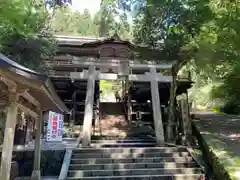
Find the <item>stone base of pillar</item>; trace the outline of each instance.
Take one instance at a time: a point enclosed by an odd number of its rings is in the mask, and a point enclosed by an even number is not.
[[[91,148],[91,146],[90,145],[86,146],[83,146],[82,144],[81,148]]]
[[[81,147],[83,148],[87,148],[91,146],[91,142],[90,144],[89,140],[83,140],[82,143]],[[90,139],[90,141],[91,141],[91,140]]]
[[[31,179],[29,180],[41,180],[41,171],[40,170],[38,171],[34,171],[32,172]]]
[[[174,129],[173,131],[173,126],[168,124],[167,123],[166,132],[166,140],[167,142],[171,142],[174,141],[174,134],[173,136],[174,132],[173,134]]]
[[[186,146],[188,145],[187,136],[185,135],[180,135],[178,136],[177,136],[175,144],[177,145],[181,145]]]
[[[160,142],[156,143],[155,147],[164,147],[165,146],[165,142]]]

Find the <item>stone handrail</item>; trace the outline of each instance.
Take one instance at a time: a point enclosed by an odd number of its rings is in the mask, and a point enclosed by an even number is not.
[[[235,180],[235,178],[230,176],[229,172],[226,170],[223,164],[219,158],[215,154],[213,149],[209,143],[203,136],[199,130],[197,125],[193,122],[192,121],[192,126],[193,134],[196,138],[203,153],[203,157],[206,162],[206,163],[210,165],[214,174],[216,177],[216,179],[223,180]]]
[[[68,171],[71,159],[72,154],[72,150],[70,149],[66,149],[65,155],[64,158],[61,169],[60,174],[58,180],[66,180],[67,178]]]

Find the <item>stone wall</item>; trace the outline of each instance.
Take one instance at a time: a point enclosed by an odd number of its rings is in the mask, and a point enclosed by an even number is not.
[[[218,180],[231,180],[229,173],[226,170],[223,165],[210,147],[210,146],[201,134],[197,127],[197,126],[193,121],[192,126],[192,131],[193,135],[197,138],[199,145],[201,148],[203,155],[204,160],[208,165],[212,167],[213,172],[217,179]]]

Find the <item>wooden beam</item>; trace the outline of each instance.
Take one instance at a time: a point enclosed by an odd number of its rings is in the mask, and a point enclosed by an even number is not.
[[[23,86],[25,85],[33,88],[41,90],[40,89],[43,87],[39,84],[41,83],[36,83],[32,81],[30,81],[25,78],[21,76],[17,76],[19,78],[17,79],[16,79],[16,75],[17,74],[10,73],[12,72],[5,71],[1,69],[0,70],[0,74],[4,74],[5,75],[1,77],[3,77],[9,81],[10,82],[12,82],[11,87],[8,87],[11,88],[12,86],[12,89],[16,88],[17,83],[12,80],[14,79],[15,81],[15,79]],[[22,91],[22,93],[25,89],[22,90],[20,89],[16,91],[19,91],[17,92]],[[10,89],[8,90],[11,91]]]
[[[82,45],[85,41],[85,43],[88,42],[93,42],[101,40],[103,40],[106,38],[102,37],[96,38],[88,37],[72,36],[66,36],[58,35],[54,35],[54,37],[57,41],[59,44],[64,45],[64,44],[69,45],[69,44],[74,45]]]
[[[40,105],[40,104],[32,95],[28,93],[28,90],[25,91],[19,95],[21,96],[27,100],[32,104],[37,107],[41,106]]]
[[[46,62],[47,66],[59,66],[78,67],[86,67],[90,66],[103,67],[119,67],[122,65],[118,62],[120,62],[124,61],[125,60],[116,59],[107,60],[97,59],[88,58],[84,59],[82,58],[74,57],[71,59],[68,60],[70,61],[62,61],[56,62],[56,60],[52,62],[48,61]],[[139,70],[144,69],[149,69],[153,67],[157,69],[171,69],[174,63],[170,64],[171,63],[157,64],[153,64],[149,63],[152,61],[148,61],[148,64],[141,64],[132,62],[128,60],[126,61],[126,59],[125,62],[130,62],[129,63],[129,68],[134,70],[139,69]]]
[[[118,67],[120,66],[120,62],[129,62],[129,65],[130,69],[149,69],[153,67],[157,69],[171,69],[172,67],[176,62],[177,61],[172,61],[171,63],[167,63],[167,62],[160,64],[153,64],[153,62],[157,62],[157,60],[146,60],[144,61],[148,63],[147,64],[143,64],[135,63],[136,60],[127,59],[107,58],[95,58],[83,56],[84,57],[80,57],[68,55],[66,56],[55,56],[53,60],[52,61],[54,64],[57,60],[61,61],[65,61],[65,65],[69,65],[68,66],[72,64],[74,65],[74,67],[93,66],[97,67],[101,66],[108,67]],[[60,64],[64,65],[64,62],[60,62],[57,64],[61,65]],[[47,63],[51,63],[51,61],[47,61]]]
[[[16,92],[17,84],[15,82],[10,79],[5,77],[6,76],[0,75],[0,81],[1,81],[5,84],[7,85],[9,91],[12,92]]]
[[[119,77],[118,74],[112,73],[99,73],[99,71],[96,75],[96,80],[125,80],[124,77]],[[130,74],[128,77],[129,81],[142,82],[147,82],[151,81],[152,76],[150,76],[147,74],[141,75],[143,74]],[[73,79],[88,79],[89,75],[88,76],[88,72],[84,71],[85,72],[70,72],[70,78]],[[171,82],[172,80],[172,76],[166,76],[159,74],[158,73],[154,79],[160,82]]]
[[[152,80],[152,76],[147,75],[149,74],[142,75],[136,74],[132,74],[130,75],[129,76],[129,81],[142,82],[148,82]],[[172,80],[172,76],[165,76],[160,74],[156,74],[155,80],[159,82],[171,82]]]
[[[0,85],[1,93],[8,93],[8,87],[5,83],[0,80]]]
[[[8,107],[6,121],[5,127],[4,136],[3,146],[1,159],[0,174],[0,179],[3,180],[8,180],[10,179],[11,163],[12,158],[13,144],[15,132],[15,129],[17,120],[18,106],[17,102],[18,98],[18,94],[16,92],[10,94],[10,98],[9,99],[10,103]]]
[[[19,109],[27,114],[28,114],[34,118],[38,118],[39,116],[37,113],[30,109],[21,104],[18,103],[18,105]]]

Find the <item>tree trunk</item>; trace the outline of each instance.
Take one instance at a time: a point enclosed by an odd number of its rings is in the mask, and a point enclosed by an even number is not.
[[[175,103],[177,87],[177,68],[174,66],[172,69],[172,79],[173,77],[171,84],[170,90],[169,105],[169,112],[167,128],[167,141],[173,141],[174,139],[175,119]]]

